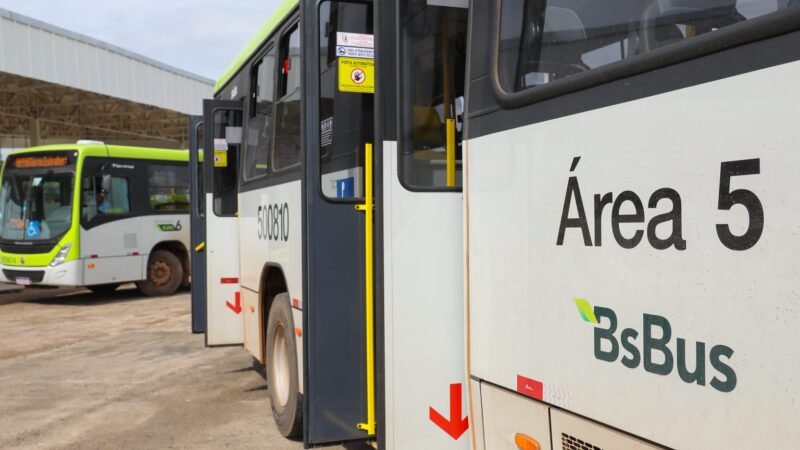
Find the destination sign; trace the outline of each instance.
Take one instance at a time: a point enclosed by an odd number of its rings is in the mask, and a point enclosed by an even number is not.
[[[66,156],[33,156],[19,157],[14,159],[14,167],[19,169],[28,168],[43,168],[64,167],[69,164],[69,158]]]

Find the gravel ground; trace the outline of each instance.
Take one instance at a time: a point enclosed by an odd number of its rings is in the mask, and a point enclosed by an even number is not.
[[[253,360],[241,347],[205,348],[202,335],[191,335],[189,293],[184,291],[170,297],[150,298],[142,296],[131,286],[124,286],[112,296],[99,296],[80,289],[30,289],[0,292],[0,448],[69,448],[92,449],[125,448],[171,448],[302,449],[302,443],[289,441],[280,436],[272,422],[265,379],[253,367]]]

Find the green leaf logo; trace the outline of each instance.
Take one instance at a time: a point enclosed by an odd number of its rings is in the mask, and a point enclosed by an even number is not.
[[[596,317],[594,313],[593,308],[586,300],[578,298],[574,298],[574,301],[579,312],[583,320],[589,323],[596,324],[600,324]]]

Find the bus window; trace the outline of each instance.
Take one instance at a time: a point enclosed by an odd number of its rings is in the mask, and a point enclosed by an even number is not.
[[[301,76],[300,71],[300,33],[298,28],[294,27],[284,35],[281,44],[281,60],[282,64],[281,69],[280,98],[289,94],[300,88],[300,80]]]
[[[213,196],[213,211],[216,216],[235,216],[238,211],[238,204],[237,173],[239,152],[241,147],[241,133],[242,115],[241,111],[217,110],[213,116],[214,138],[214,154],[222,153],[219,158],[215,158],[214,164],[212,188]]]
[[[572,2],[564,0],[503,0],[500,34],[499,65],[499,81],[506,92],[514,92],[546,84],[556,80],[630,58],[659,48],[684,42],[694,37],[788,7],[792,2],[769,0],[656,0],[649,2],[637,0],[618,0],[587,2]]]
[[[279,97],[276,108],[275,141],[272,159],[273,170],[278,171],[298,166],[300,162],[300,57],[300,32],[296,26],[283,36],[280,47],[279,84]]]
[[[121,215],[130,213],[130,199],[129,182],[127,178],[107,175],[84,178],[82,191],[83,195],[83,210],[82,215],[84,222],[88,222],[100,215]]]
[[[413,189],[441,189],[461,187],[461,138],[463,127],[465,73],[466,62],[467,8],[430,6],[425,2],[408,2],[403,13],[402,34],[402,79],[404,102],[400,149],[400,178],[405,185]]]
[[[153,210],[160,211],[189,211],[189,177],[188,166],[150,164],[148,171],[148,185],[150,205]]]
[[[275,72],[275,51],[273,47],[257,64],[253,70],[252,83],[252,90],[250,108],[250,119],[248,125],[248,131],[247,144],[245,152],[244,179],[248,180],[267,174],[270,149],[272,145],[274,84]]]
[[[319,81],[320,97],[319,103],[320,117],[320,167],[322,191],[327,198],[354,199],[363,196],[363,165],[365,144],[373,142],[374,102],[372,93],[351,92],[340,89],[338,76],[340,57],[337,53],[338,41],[346,36],[358,38],[358,46],[351,56],[341,56],[357,61],[362,60],[366,64],[372,64],[370,43],[373,35],[372,4],[338,1],[324,1],[319,5],[320,67]]]
[[[197,138],[198,145],[197,166],[197,175],[198,195],[195,196],[198,207],[197,212],[198,210],[201,217],[205,217],[205,204],[204,177],[203,166],[204,162],[203,157],[204,129],[204,125],[201,121],[197,126],[195,131]]]
[[[2,198],[0,202],[2,226],[0,230],[0,238],[19,240],[39,240],[55,238],[66,232],[71,224],[72,200],[72,173],[61,172],[55,173],[49,172],[31,173],[27,171],[7,169],[3,179]]]
[[[111,187],[106,194],[109,200],[108,203],[108,207],[105,212],[108,214],[126,214],[130,213],[130,201],[129,182],[127,178],[114,176],[110,178],[110,184],[106,184]],[[98,211],[100,211],[100,206],[98,206]]]

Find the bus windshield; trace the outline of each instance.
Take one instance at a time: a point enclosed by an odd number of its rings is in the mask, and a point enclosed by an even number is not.
[[[6,240],[27,241],[47,240],[60,237],[71,227],[73,189],[74,185],[74,166],[70,164],[67,157],[44,158],[16,157],[11,156],[7,162],[2,178],[2,186],[0,190],[0,239]],[[49,160],[41,164],[36,160]]]

